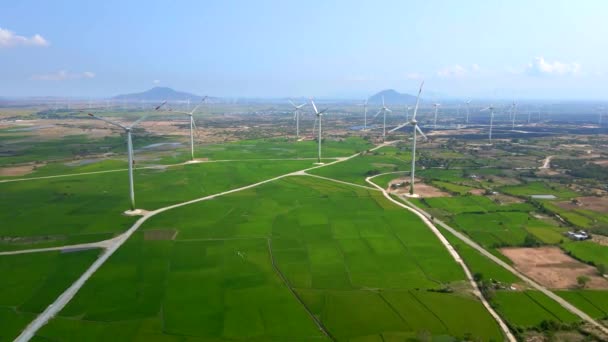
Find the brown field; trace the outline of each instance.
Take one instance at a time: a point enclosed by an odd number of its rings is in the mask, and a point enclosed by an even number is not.
[[[415,193],[423,197],[429,198],[430,197],[450,197],[450,194],[430,185],[422,183],[422,180],[416,178],[415,183]],[[388,185],[387,191],[397,194],[405,194],[409,192],[409,188],[410,178],[398,178],[389,182],[389,186]],[[392,190],[390,187],[393,184],[403,183],[404,181],[407,185],[404,187],[397,188],[396,190]]]
[[[608,159],[601,159],[603,160],[598,160],[592,162],[594,163],[601,166],[608,166]]]
[[[21,176],[26,175],[30,173],[34,170],[35,165],[33,164],[29,164],[31,165],[14,166],[10,167],[1,167],[0,170],[0,176]]]
[[[173,240],[176,236],[177,234],[177,230],[170,230],[159,229],[155,230],[148,230],[144,231],[144,239],[147,240]]]
[[[587,288],[596,289],[608,289],[608,280],[597,275],[597,270],[593,267],[582,263],[565,254],[559,247],[540,247],[538,248],[505,248],[499,249],[502,253],[513,261],[516,269],[548,288],[561,289],[577,288],[577,276],[586,276],[591,279],[587,284]]]
[[[578,205],[568,201],[559,202],[556,204],[562,208],[570,210],[575,209],[584,209],[598,212],[603,213],[608,213],[608,197],[585,196],[587,197],[577,197]]]

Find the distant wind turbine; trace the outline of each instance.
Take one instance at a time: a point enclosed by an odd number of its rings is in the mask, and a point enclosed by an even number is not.
[[[512,125],[512,129],[513,131],[515,127],[516,113],[516,105],[515,101],[513,101],[511,107]]]
[[[490,120],[489,137],[489,141],[491,144],[492,140],[492,132],[493,126],[494,112],[495,106],[494,108],[491,104],[490,106],[481,110],[482,111],[490,111]]]
[[[204,96],[201,101],[197,106],[195,106],[193,110],[188,112],[181,111],[177,111],[169,110],[169,111],[182,114],[189,116],[190,124],[190,133],[191,161],[195,161],[194,154],[194,130],[197,129],[193,115],[200,106],[206,102],[207,96]],[[190,105],[189,102],[189,98],[188,100],[188,109]],[[155,108],[157,110],[161,107],[159,106]]]
[[[400,129],[408,125],[413,125],[412,154],[411,179],[409,196],[416,197],[414,189],[416,164],[416,143],[417,139],[416,134],[417,132],[421,134],[424,138],[428,140],[426,136],[419,127],[416,118],[417,112],[419,105],[419,100],[420,96],[424,83],[422,82],[419,89],[412,119],[405,123],[389,131],[389,133]]]
[[[467,108],[466,109],[466,122],[468,125],[469,121],[470,107],[470,104],[471,100],[469,100],[465,102]]]
[[[318,120],[318,164],[321,164],[321,155],[322,133],[322,120],[323,114],[329,109],[327,108],[324,109],[319,112],[312,98],[310,100],[316,115],[315,123],[315,125]],[[314,134],[314,127],[313,129],[313,136]]]
[[[143,116],[128,126],[125,126],[119,123],[97,116],[89,112],[88,115],[94,118],[105,122],[123,129],[127,135],[127,143],[128,163],[129,181],[130,201],[130,205],[131,211],[135,210],[135,200],[133,178],[133,150],[131,134],[133,128],[135,128],[140,122],[146,118],[146,116]],[[164,103],[159,106],[157,106],[155,110],[159,110],[166,102],[162,102]]]
[[[437,122],[439,106],[440,108],[441,104],[437,103],[433,104],[433,105],[435,109],[434,118],[434,129],[438,128],[437,127]]]
[[[378,111],[374,117],[374,119],[379,115],[382,113],[383,115],[383,136],[382,134],[383,141],[385,141],[386,131],[386,116],[387,112],[391,113],[392,111],[385,105],[384,96],[382,96],[382,106],[380,110]]]
[[[297,105],[290,100],[289,99],[290,104],[294,107],[294,116],[293,118],[296,122],[296,136],[298,140],[299,138],[299,129],[300,111],[302,107],[306,105],[306,103],[302,103],[304,104]]]

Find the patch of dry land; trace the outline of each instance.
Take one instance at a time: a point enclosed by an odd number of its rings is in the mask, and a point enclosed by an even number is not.
[[[424,183],[419,179],[415,179],[415,193],[422,197],[428,198],[433,197],[450,197],[450,194],[430,185]],[[398,194],[405,194],[409,192],[410,178],[398,178],[389,182],[389,185],[386,191],[400,195]],[[391,186],[393,184],[401,184],[403,183],[407,184],[402,187],[397,187],[396,189],[392,189]]]
[[[608,213],[608,197],[606,196],[601,197],[595,196],[587,196],[583,197],[576,197],[577,202],[575,203],[568,201],[559,202],[556,204],[562,208],[569,210],[578,209],[584,209],[594,211],[601,213]]]
[[[514,267],[529,277],[541,284],[549,288],[556,289],[563,289],[578,288],[577,277],[582,276],[586,276],[591,278],[586,287],[592,289],[608,289],[608,280],[597,275],[597,270],[593,267],[580,262],[567,255],[559,247],[540,247],[536,248],[505,248],[499,249],[502,253],[514,262]]]

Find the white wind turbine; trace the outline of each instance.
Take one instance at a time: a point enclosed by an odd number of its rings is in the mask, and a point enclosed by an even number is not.
[[[515,101],[513,101],[511,107],[512,125],[512,129],[513,131],[515,127],[516,113],[516,105]]]
[[[466,109],[466,122],[468,125],[469,121],[470,107],[470,104],[471,100],[469,100],[465,102],[467,108]]]
[[[489,139],[490,144],[492,141],[492,132],[493,126],[494,112],[495,106],[494,108],[491,104],[490,106],[481,110],[482,111],[490,111],[490,120]]]
[[[412,153],[411,179],[410,188],[410,196],[417,197],[414,192],[415,173],[416,167],[415,163],[416,159],[416,142],[417,138],[416,136],[417,132],[421,134],[425,139],[428,139],[419,127],[416,118],[417,112],[419,105],[419,100],[420,96],[424,83],[422,82],[419,89],[412,119],[405,123],[389,131],[389,133],[400,129],[408,125],[413,125]]]
[[[434,129],[436,129],[437,125],[438,111],[441,104],[437,103],[433,104],[433,105],[435,109],[434,116]]]
[[[310,100],[316,115],[315,122],[315,127],[318,120],[318,164],[321,164],[321,153],[322,133],[322,119],[323,115],[328,109],[329,108],[322,109],[324,110],[318,111],[318,110],[312,98]],[[313,126],[313,137],[315,129]]]
[[[296,136],[298,140],[299,138],[299,129],[300,111],[302,107],[306,105],[306,103],[305,103],[298,105],[294,104],[291,100],[289,100],[290,104],[294,107],[294,119],[296,122]]]
[[[364,112],[364,131],[368,130],[367,129],[367,118],[368,106],[368,102],[369,98],[366,98],[363,104]]]
[[[201,101],[197,106],[195,106],[193,110],[188,112],[180,111],[175,111],[171,109],[169,111],[176,113],[184,114],[188,116],[189,116],[190,124],[190,133],[191,161],[195,161],[194,154],[194,131],[196,127],[195,121],[193,115],[200,106],[206,102],[207,96],[204,96]],[[190,105],[188,98],[188,109]],[[161,107],[157,107],[157,111],[159,108]]]
[[[383,136],[382,134],[383,141],[385,141],[386,131],[386,114],[387,112],[392,113],[392,111],[385,105],[384,96],[382,96],[382,106],[380,110],[378,111],[374,117],[374,119],[380,114],[382,113],[383,115]]]
[[[127,136],[127,143],[128,163],[129,181],[130,201],[130,205],[131,211],[135,211],[135,198],[134,194],[133,171],[133,150],[131,134],[133,128],[143,120],[147,117],[143,116],[128,126],[125,126],[121,124],[95,115],[89,112],[88,115],[94,118],[105,122],[110,124],[122,128],[126,132]],[[155,108],[155,110],[159,110],[166,102],[166,101],[160,105]]]

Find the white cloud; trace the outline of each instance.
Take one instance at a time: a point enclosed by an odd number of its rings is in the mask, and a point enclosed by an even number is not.
[[[440,77],[449,78],[458,78],[466,76],[469,72],[466,68],[460,65],[457,64],[455,65],[443,68],[437,71],[437,75]]]
[[[526,70],[527,74],[535,76],[562,75],[575,75],[579,74],[581,69],[581,65],[575,62],[571,63],[567,63],[556,61],[551,62],[547,61],[542,57],[536,57],[532,62],[527,65]]]
[[[38,34],[31,37],[27,37],[18,35],[11,31],[7,29],[0,28],[0,48],[6,48],[18,46],[34,46],[45,47],[51,45],[45,38]]]
[[[161,83],[161,81],[159,80],[153,80],[153,84],[157,85]]]
[[[49,81],[58,81],[80,79],[93,79],[96,75],[94,72],[87,71],[80,73],[72,73],[65,70],[58,70],[60,71],[44,74],[38,74],[31,77],[32,80]]]

